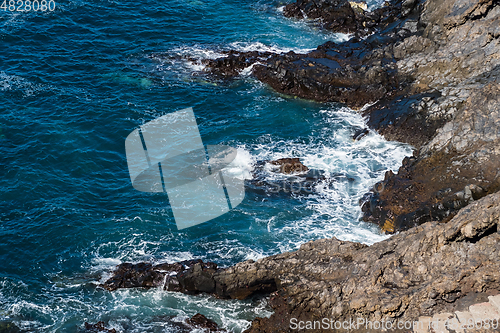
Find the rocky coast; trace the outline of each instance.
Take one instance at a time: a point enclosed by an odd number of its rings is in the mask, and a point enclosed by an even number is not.
[[[346,0],[298,0],[284,8],[284,15],[298,19],[315,19],[325,29],[354,34],[349,41],[338,44],[329,42],[306,54],[287,53],[282,54],[231,52],[224,58],[206,61],[207,70],[216,77],[231,78],[250,65],[255,77],[281,93],[314,100],[342,103],[365,114],[370,128],[393,140],[409,143],[415,147],[414,156],[406,157],[397,173],[387,172],[383,181],[377,184],[360,201],[365,220],[378,224],[385,232],[397,234],[386,240],[370,246],[333,239],[323,239],[303,244],[298,251],[279,254],[256,261],[246,261],[225,269],[200,260],[155,266],[145,263],[120,265],[112,278],[101,286],[109,290],[135,287],[158,288],[191,294],[209,293],[221,298],[244,299],[257,294],[270,294],[269,303],[275,313],[269,318],[256,318],[247,332],[291,332],[290,320],[314,321],[326,318],[343,321],[359,318],[375,321],[412,320],[442,312],[455,313],[500,292],[500,132],[500,2],[496,0],[416,0],[394,1],[370,13]]]

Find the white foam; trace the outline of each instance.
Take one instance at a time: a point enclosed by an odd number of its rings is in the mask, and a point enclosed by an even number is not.
[[[237,147],[237,154],[234,160],[224,169],[227,174],[235,178],[244,180],[245,179],[251,179],[252,175],[251,173],[254,168],[253,166],[255,161],[250,152],[243,147]]]
[[[352,139],[352,127],[366,127],[366,123],[359,113],[347,108],[336,110],[323,110],[325,125],[324,131],[321,135],[324,140],[307,143],[290,140],[276,140],[267,135],[260,138],[261,143],[246,147],[254,156],[254,160],[274,160],[287,157],[299,157],[308,168],[323,170],[328,173],[341,174],[354,178],[354,181],[340,180],[331,182],[328,186],[321,183],[317,185],[315,193],[303,198],[311,212],[309,216],[291,221],[281,228],[272,228],[274,216],[268,222],[268,230],[283,235],[284,242],[279,245],[281,251],[288,251],[296,249],[303,242],[314,239],[336,237],[340,239],[371,244],[387,238],[374,225],[357,221],[361,216],[359,200],[374,184],[382,179],[387,170],[397,171],[404,157],[413,154],[410,146],[394,142],[388,142],[381,136],[373,132],[357,142]],[[276,180],[281,179],[285,176],[270,172],[268,176]]]
[[[234,42],[230,44],[230,49],[232,49],[244,52],[250,52],[254,51],[263,52],[268,52],[277,54],[286,53],[292,51],[296,53],[306,53],[316,49],[317,48],[308,48],[286,47],[282,47],[275,45],[267,45],[260,42]]]

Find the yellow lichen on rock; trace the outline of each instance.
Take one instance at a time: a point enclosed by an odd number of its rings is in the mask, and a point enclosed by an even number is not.
[[[385,232],[389,233],[393,233],[395,232],[395,228],[394,221],[391,219],[387,219],[382,227],[382,230]]]
[[[362,1],[361,2],[357,2],[351,1],[349,3],[353,9],[360,9],[364,11],[368,10],[367,9],[367,3]]]

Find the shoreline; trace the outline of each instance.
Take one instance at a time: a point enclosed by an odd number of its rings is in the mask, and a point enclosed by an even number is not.
[[[127,287],[159,287],[188,294],[209,293],[221,298],[244,299],[259,293],[269,295],[274,314],[269,318],[256,318],[247,332],[291,332],[290,318],[306,321],[327,317],[342,321],[361,316],[370,320],[411,320],[444,312],[460,311],[485,297],[500,293],[500,142],[500,56],[500,5],[494,1],[452,1],[448,0],[396,1],[378,11],[378,16],[352,9],[347,1],[337,1],[333,7],[328,1],[320,1],[321,6],[311,9],[310,1],[299,1],[284,8],[285,15],[299,18],[303,10],[310,11],[308,17],[321,18],[326,27],[341,32],[346,28],[338,22],[350,21],[350,26],[367,27],[360,35],[340,44],[328,42],[306,54],[274,54],[258,52],[230,52],[226,58],[205,61],[208,71],[217,77],[230,78],[238,75],[239,71],[253,63],[252,74],[280,93],[325,102],[339,102],[356,109],[366,104],[373,104],[361,112],[368,118],[368,126],[388,139],[412,144],[417,150],[413,157],[405,158],[398,173],[387,172],[383,181],[373,187],[361,203],[365,221],[376,223],[387,233],[398,233],[390,238],[370,246],[329,238],[303,244],[299,250],[267,257],[257,261],[249,260],[225,269],[218,268],[216,264],[193,261],[157,267],[122,264],[114,277],[103,285],[108,289]]]

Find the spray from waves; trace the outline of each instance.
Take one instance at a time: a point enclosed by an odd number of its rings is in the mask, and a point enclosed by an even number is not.
[[[27,97],[35,95],[39,92],[48,89],[47,87],[41,84],[36,84],[32,83],[25,79],[19,76],[13,75],[9,75],[4,72],[0,72],[0,91],[22,91],[24,97]]]
[[[0,284],[0,298],[5,306],[0,314],[3,321],[12,318],[26,318],[15,322],[20,328],[28,331],[47,332],[74,331],[76,326],[82,326],[84,321],[92,322],[105,321],[108,328],[113,328],[120,332],[132,332],[136,333],[153,332],[177,332],[179,324],[197,313],[201,313],[215,320],[220,325],[231,332],[239,333],[248,328],[252,319],[258,316],[268,317],[272,314],[268,309],[267,301],[263,298],[243,301],[233,300],[222,300],[209,296],[192,296],[164,291],[160,288],[145,291],[136,289],[123,289],[110,293],[91,288],[84,284],[77,286],[68,282],[68,284],[61,283],[36,295],[29,292],[27,287],[4,279]]]
[[[223,46],[204,45],[182,46],[174,48],[166,54],[151,55],[150,58],[159,62],[159,64],[156,69],[160,72],[174,71],[194,72],[203,72],[206,67],[204,60],[223,58],[227,57],[227,51],[234,50],[244,52],[266,52],[276,54],[282,54],[292,51],[299,54],[307,53],[316,49],[316,47],[311,48],[291,47],[285,47],[272,44],[265,44],[261,42],[233,42]],[[345,34],[331,34],[331,37],[326,39],[341,42],[351,39],[351,35]],[[248,75],[255,64],[253,64],[242,70],[242,75]]]
[[[204,46],[200,45],[186,46],[175,47],[166,54],[153,55],[149,57],[159,62],[159,64],[156,69],[161,72],[174,71],[203,72],[206,66],[202,61],[206,60],[228,57],[227,52],[233,50],[244,52],[250,52],[254,51],[261,52],[268,52],[278,54],[285,53],[292,51],[299,53],[306,53],[316,48],[292,48],[280,47],[276,45],[267,45],[260,42],[235,42],[223,47],[208,45]],[[251,66],[242,71],[249,72]]]
[[[381,136],[373,132],[359,141],[352,140],[352,128],[366,127],[366,122],[358,113],[346,108],[338,110],[322,110],[326,123],[318,138],[312,138],[307,142],[296,140],[277,140],[269,135],[259,138],[258,143],[243,146],[253,157],[245,162],[272,160],[289,157],[299,157],[308,168],[326,171],[326,176],[343,175],[338,179],[331,178],[326,182],[322,182],[317,185],[314,193],[300,199],[305,202],[305,206],[312,214],[290,221],[285,226],[273,227],[277,217],[269,217],[267,226],[269,230],[282,235],[283,242],[277,246],[283,251],[295,250],[300,243],[313,239],[334,237],[344,240],[373,244],[388,237],[380,232],[376,226],[359,221],[361,216],[359,201],[363,194],[377,182],[381,180],[387,170],[397,171],[404,157],[412,154],[412,149],[407,145],[394,142],[388,142]],[[284,176],[270,173],[268,177],[278,180]]]
[[[207,295],[193,296],[163,291],[161,288],[148,290],[118,290],[110,294],[94,286],[107,279],[111,271],[120,263],[145,261],[153,263],[173,262],[197,258],[230,264],[247,259],[257,259],[267,255],[297,249],[302,243],[320,238],[331,237],[370,244],[386,238],[374,226],[358,221],[360,210],[358,200],[367,189],[382,178],[386,170],[396,170],[404,156],[411,154],[411,147],[387,141],[374,132],[359,141],[353,141],[351,137],[353,127],[366,127],[364,119],[355,111],[344,109],[322,110],[319,116],[323,118],[319,130],[309,140],[281,139],[268,135],[260,136],[252,143],[241,144],[236,158],[227,170],[240,179],[249,179],[257,161],[278,159],[284,157],[299,157],[307,167],[323,170],[330,174],[344,174],[355,180],[332,180],[331,185],[318,184],[315,194],[294,197],[300,203],[295,209],[306,214],[289,214],[278,207],[269,213],[255,202],[250,206],[240,205],[235,210],[255,221],[252,228],[260,226],[265,232],[259,231],[250,242],[235,230],[226,230],[223,238],[212,238],[208,235],[196,240],[188,251],[185,247],[175,249],[175,244],[190,239],[182,233],[149,234],[124,232],[123,237],[116,241],[97,238],[89,249],[82,250],[85,258],[85,276],[52,276],[52,287],[37,295],[21,285],[14,283],[4,283],[0,289],[0,299],[7,305],[7,318],[37,318],[15,322],[22,328],[48,332],[68,329],[69,325],[82,325],[82,318],[89,322],[106,321],[110,328],[130,332],[152,332],[158,330],[166,332],[176,332],[176,324],[199,312],[214,320],[230,332],[241,332],[249,327],[251,320],[258,316],[267,318],[271,313],[264,298],[242,301],[219,300]],[[133,218],[114,218],[112,222],[118,225],[126,225],[130,223],[155,223],[138,216]],[[266,236],[271,238],[270,247],[266,248]],[[253,229],[244,229],[244,233],[250,233]],[[251,209],[259,213],[253,215]]]

